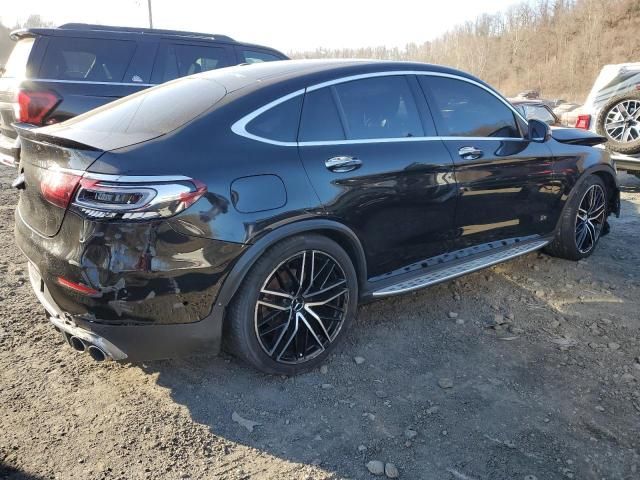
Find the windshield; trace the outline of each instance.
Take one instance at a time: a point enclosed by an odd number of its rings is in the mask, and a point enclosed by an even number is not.
[[[26,75],[26,71],[28,59],[35,40],[34,38],[25,38],[18,41],[8,59],[2,77],[17,78],[22,78]]]

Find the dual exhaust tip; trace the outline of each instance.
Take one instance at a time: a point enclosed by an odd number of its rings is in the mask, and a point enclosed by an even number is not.
[[[87,352],[94,361],[100,362],[104,361],[110,358],[104,350],[97,346],[89,343],[77,336],[72,336],[65,334],[66,339],[72,348],[79,352]]]

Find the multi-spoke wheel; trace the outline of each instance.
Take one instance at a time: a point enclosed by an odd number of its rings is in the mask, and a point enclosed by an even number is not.
[[[604,136],[608,139],[607,146],[614,151],[627,154],[640,153],[640,92],[635,91],[623,95],[617,96],[609,100],[601,109],[596,122],[596,129],[598,133]]]
[[[606,187],[602,179],[595,175],[591,175],[578,185],[563,211],[559,226],[554,239],[545,249],[551,255],[574,260],[578,260],[589,256],[594,250],[600,238],[603,234],[607,220],[609,199]]]
[[[606,219],[606,208],[607,204],[606,193],[600,184],[595,184],[590,186],[584,194],[580,203],[576,217],[575,228],[575,240],[578,251],[582,254],[590,252],[595,246],[599,238]]]
[[[357,303],[357,282],[354,268],[348,256],[341,247],[329,239],[316,234],[289,238],[269,249],[252,267],[234,301],[226,321],[228,337],[232,352],[237,354],[267,373],[291,374],[312,368],[322,361],[340,338],[355,314]]]
[[[342,268],[335,259],[325,252],[313,250],[304,250],[287,259],[275,268],[266,280],[260,292],[255,309],[255,322],[256,334],[263,350],[275,361],[286,363],[299,363],[308,361],[323,352],[337,337],[344,323],[349,296],[346,277]]]

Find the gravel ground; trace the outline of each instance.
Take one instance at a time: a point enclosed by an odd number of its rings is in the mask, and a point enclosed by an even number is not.
[[[640,479],[640,250],[640,180],[623,174],[623,218],[611,220],[612,230],[589,260],[574,263],[534,254],[420,292],[365,305],[343,345],[323,369],[295,378],[267,377],[226,356],[133,365],[94,362],[86,355],[75,353],[48,324],[29,287],[24,259],[13,244],[13,211],[16,195],[9,187],[9,172],[0,175],[0,270],[4,277],[0,290],[0,479],[129,479],[146,478],[181,479],[367,479],[387,462],[387,475],[410,479],[478,480],[485,479]]]

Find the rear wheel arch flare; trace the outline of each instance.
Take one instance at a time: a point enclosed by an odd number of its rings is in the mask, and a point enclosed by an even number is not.
[[[358,278],[359,291],[362,291],[367,279],[366,262],[363,248],[356,234],[348,227],[338,222],[325,219],[314,219],[310,220],[297,222],[283,226],[265,235],[249,247],[245,253],[239,258],[225,280],[216,299],[216,306],[221,307],[227,307],[237,292],[243,280],[256,261],[273,245],[294,236],[305,234],[314,234],[324,236],[336,242],[349,255]]]

